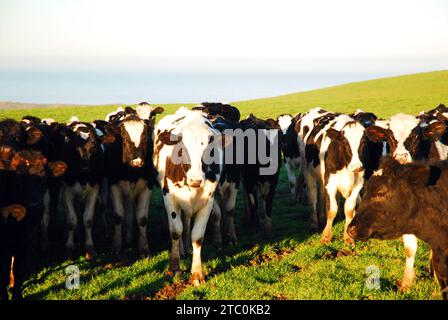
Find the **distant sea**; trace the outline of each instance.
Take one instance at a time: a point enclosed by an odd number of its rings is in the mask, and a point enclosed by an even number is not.
[[[41,103],[100,104],[119,103],[128,104],[144,101],[152,103],[198,103],[204,101],[223,101],[227,102],[275,96],[351,82],[396,75],[392,72],[321,72],[275,71],[201,71],[196,72],[152,71],[101,71],[7,70],[0,70],[0,101],[7,101]]]

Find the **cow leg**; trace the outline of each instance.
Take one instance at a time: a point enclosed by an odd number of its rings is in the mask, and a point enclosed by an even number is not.
[[[198,286],[205,281],[203,274],[201,256],[201,251],[202,243],[205,232],[206,227],[213,205],[214,201],[212,197],[208,202],[196,215],[191,235],[191,239],[193,247],[193,256],[191,270],[192,277],[191,280],[194,286]]]
[[[48,229],[50,218],[50,204],[51,206],[50,197],[50,191],[48,187],[45,193],[43,201],[44,205],[44,210],[42,218],[40,228],[41,226],[41,246],[43,251],[47,251],[48,245]]]
[[[68,188],[66,188],[64,192],[64,196],[66,208],[66,219],[68,235],[67,236],[67,240],[65,245],[66,253],[69,258],[72,258],[74,247],[74,234],[77,224],[77,216],[75,208],[75,195],[73,191]]]
[[[254,231],[257,231],[259,227],[258,200],[257,197],[257,189],[255,185],[251,186],[244,189],[247,194],[248,218],[248,227]]]
[[[409,290],[412,286],[415,275],[414,265],[416,252],[418,247],[418,241],[415,235],[409,234],[404,234],[403,237],[404,246],[406,258],[406,262],[405,266],[404,275],[400,287],[403,291]]]
[[[124,213],[123,197],[121,189],[118,185],[112,185],[110,188],[112,197],[111,197],[113,209],[114,209],[115,227],[113,241],[113,250],[115,254],[119,254],[122,248],[122,225],[124,218],[125,211]]]
[[[14,286],[12,292],[12,300],[23,300],[22,292],[22,288],[24,280],[24,269],[26,261],[25,260],[27,247],[26,249],[26,243],[24,243],[18,251],[18,252],[14,257],[14,262],[12,265],[12,271],[14,275]]]
[[[350,195],[345,201],[344,208],[345,218],[344,237],[343,235],[344,241],[344,242],[350,245],[354,245],[355,243],[353,239],[348,235],[347,230],[348,226],[351,222],[352,221],[355,214],[355,210],[357,205],[357,202],[359,197],[359,193],[363,185],[364,184],[358,184],[360,185],[356,186]]]
[[[275,192],[275,185],[271,184],[269,184],[266,192],[265,188],[261,188],[262,192],[264,192],[263,196],[264,200],[264,208],[265,214],[264,227],[265,233],[268,238],[270,238],[273,236],[272,229],[272,210],[273,200]]]
[[[213,228],[213,241],[215,246],[219,251],[222,250],[222,239],[221,226],[221,222],[222,214],[220,206],[216,199],[214,199],[213,204],[213,208],[211,216],[212,220]]]
[[[295,169],[292,165],[290,161],[287,161],[285,164],[286,169],[289,183],[290,191],[290,202],[291,206],[295,206],[296,202],[297,192],[296,194],[297,187],[296,182],[297,184],[297,180],[295,174]]]
[[[99,186],[97,183],[90,191],[87,195],[84,213],[83,216],[83,220],[85,231],[85,238],[86,260],[93,260],[96,256],[94,249],[94,245],[92,236],[92,232],[93,222],[95,211],[95,207],[98,196],[99,190]]]
[[[327,244],[331,242],[332,236],[332,226],[334,219],[336,216],[338,211],[337,194],[337,189],[330,184],[325,187],[326,199],[326,205],[327,219],[325,228],[323,231],[321,241],[322,244]]]
[[[311,206],[311,212],[310,231],[314,233],[318,231],[318,218],[317,207],[318,189],[318,185],[314,178],[309,174],[306,174],[305,176],[307,188],[308,202]]]
[[[11,258],[12,258],[10,254],[6,252],[6,248],[1,248],[0,255],[0,300],[5,301],[5,300],[9,300],[8,291],[8,286],[10,279],[11,267],[12,263],[11,262]]]
[[[237,239],[235,230],[234,219],[234,214],[236,201],[238,190],[235,183],[231,182],[226,195],[225,199],[223,199],[224,217],[225,235],[230,245],[237,243]]]
[[[126,234],[125,235],[126,245],[128,248],[132,247],[133,233],[134,215],[135,210],[134,209],[134,204],[133,202],[130,194],[124,193],[125,217]]]
[[[181,273],[180,262],[180,240],[182,236],[183,230],[183,226],[181,214],[181,210],[177,209],[174,205],[174,201],[173,197],[164,196],[164,202],[168,219],[169,230],[170,232],[172,243],[170,254],[170,263],[168,273],[169,276],[174,276]]]
[[[139,253],[142,258],[148,256],[149,252],[148,242],[147,235],[147,230],[149,211],[152,191],[148,187],[144,187],[146,188],[140,193],[138,200],[137,210],[136,212],[137,216],[137,220],[139,228]]]
[[[300,201],[302,205],[308,205],[308,200],[307,196],[306,185],[304,175],[302,168],[301,167],[298,175],[296,178],[296,194],[300,195],[299,196]]]

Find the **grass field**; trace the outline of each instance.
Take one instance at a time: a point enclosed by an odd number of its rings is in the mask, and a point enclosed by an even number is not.
[[[185,274],[174,279],[167,277],[169,237],[164,218],[160,192],[156,190],[153,194],[150,216],[150,248],[152,253],[149,258],[138,260],[134,251],[129,251],[118,257],[109,254],[112,221],[109,221],[109,232],[104,232],[101,225],[95,225],[95,238],[100,255],[96,262],[87,262],[81,257],[73,261],[66,261],[63,254],[64,222],[62,211],[51,228],[51,239],[60,239],[52,243],[51,256],[39,255],[36,263],[29,268],[38,271],[30,274],[25,284],[24,297],[31,299],[440,299],[439,287],[429,272],[428,247],[420,242],[416,260],[417,279],[414,288],[408,292],[401,292],[396,284],[402,277],[404,262],[404,251],[400,241],[382,241],[373,240],[363,243],[357,242],[355,247],[346,246],[342,240],[343,221],[336,224],[333,242],[325,247],[319,244],[319,234],[310,234],[308,230],[309,209],[299,205],[292,208],[289,204],[289,192],[286,174],[282,167],[280,182],[274,202],[273,221],[274,238],[269,240],[263,238],[263,233],[249,234],[241,226],[241,214],[244,206],[240,195],[237,201],[237,225],[238,245],[224,248],[222,252],[216,251],[211,243],[211,236],[206,234],[203,252],[203,260],[207,282],[196,289],[188,284],[190,257],[181,263]],[[261,117],[275,117],[279,114],[303,112],[317,105],[335,111],[350,112],[360,108],[374,112],[379,116],[386,117],[398,112],[416,113],[433,108],[440,103],[448,103],[448,70],[350,84],[273,98],[239,102],[235,103],[245,116],[252,112]],[[70,107],[57,109],[0,110],[0,118],[7,117],[19,118],[26,114],[65,120],[75,113],[83,120],[102,119],[107,112],[114,110],[115,105],[74,109]],[[65,290],[65,267],[73,264],[79,267],[81,274],[79,290]],[[380,273],[380,288],[371,290],[365,285],[369,275],[365,270],[370,266],[376,266]],[[178,105],[170,105],[165,108],[169,112],[177,109]]]

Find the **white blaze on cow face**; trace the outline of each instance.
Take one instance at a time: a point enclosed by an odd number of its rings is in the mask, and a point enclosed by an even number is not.
[[[182,142],[183,146],[188,153],[188,159],[190,162],[190,168],[186,174],[187,180],[187,184],[193,187],[199,188],[203,186],[205,182],[205,173],[202,166],[202,162],[205,151],[209,144],[210,134],[209,130],[201,130],[203,129],[191,126],[186,126],[182,131]]]
[[[137,148],[140,146],[141,140],[142,135],[145,128],[144,122],[140,121],[126,121],[123,123],[124,129],[128,134],[130,139],[130,140],[135,146]]]
[[[286,134],[288,129],[290,125],[292,120],[292,116],[290,115],[282,115],[278,117],[278,121],[280,128],[281,129],[283,134]]]
[[[389,122],[389,127],[393,134],[395,139],[397,142],[397,146],[392,155],[396,160],[402,164],[408,163],[412,161],[412,157],[410,153],[406,148],[404,144],[406,140],[410,135],[413,129],[418,126],[419,120],[413,116],[400,113],[392,117]]]
[[[348,170],[352,172],[358,172],[363,170],[363,165],[359,157],[360,144],[364,135],[364,127],[360,124],[356,122],[351,122],[346,125],[342,131],[342,133],[348,141],[352,152],[352,158],[348,166]]]

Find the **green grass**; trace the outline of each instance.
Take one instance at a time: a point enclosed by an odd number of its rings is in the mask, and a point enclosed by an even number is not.
[[[109,221],[109,232],[105,235],[100,226],[95,225],[95,241],[100,254],[96,262],[86,262],[83,257],[70,262],[63,258],[64,219],[61,211],[51,229],[52,243],[52,256],[39,255],[30,269],[24,292],[26,298],[33,299],[158,299],[163,298],[186,299],[440,299],[439,287],[429,272],[428,246],[420,242],[416,260],[417,278],[413,290],[401,293],[396,284],[402,277],[404,265],[404,253],[401,241],[370,241],[356,244],[354,248],[346,246],[342,240],[343,221],[335,224],[334,239],[330,245],[323,246],[319,243],[320,235],[308,233],[309,209],[302,206],[290,207],[288,183],[284,168],[282,168],[273,211],[274,239],[264,239],[262,232],[250,235],[241,225],[241,214],[244,206],[240,195],[237,201],[237,225],[238,245],[224,248],[220,253],[211,245],[211,234],[206,234],[203,251],[203,261],[207,282],[196,289],[187,283],[191,256],[180,264],[187,273],[173,279],[166,275],[168,264],[169,235],[166,226],[160,192],[155,189],[150,215],[150,242],[151,256],[146,259],[136,260],[134,250],[117,257],[108,253],[111,242],[112,221]],[[260,117],[275,117],[279,114],[303,112],[317,105],[336,111],[351,112],[359,108],[371,111],[385,118],[399,111],[414,114],[422,110],[428,110],[448,100],[448,71],[440,71],[350,84],[278,97],[249,101],[235,102],[245,116],[252,112]],[[27,114],[64,121],[76,113],[82,120],[101,119],[117,106],[103,106],[99,107],[15,110],[0,110],[0,118],[7,117],[19,118]],[[79,290],[65,290],[65,268],[72,264],[78,265],[81,273],[81,285]],[[366,267],[376,265],[380,271],[380,290],[369,290],[365,285],[367,277]],[[168,114],[180,105],[164,105]]]
[[[420,243],[416,261],[417,278],[414,289],[405,293],[398,289],[397,282],[401,279],[404,265],[404,253],[401,241],[384,241],[372,240],[365,243],[358,242],[355,247],[346,246],[342,240],[343,222],[335,223],[333,243],[324,247],[319,243],[320,235],[308,233],[309,210],[302,206],[290,207],[286,172],[282,168],[273,214],[274,239],[266,240],[261,232],[249,235],[241,226],[243,203],[240,196],[237,201],[237,233],[239,237],[238,245],[224,248],[220,253],[211,245],[212,234],[206,234],[203,250],[203,262],[207,282],[196,289],[188,283],[191,256],[181,262],[181,266],[186,272],[181,276],[173,279],[167,276],[169,239],[168,232],[163,224],[164,216],[160,192],[154,191],[150,217],[150,245],[152,253],[149,258],[139,260],[135,258],[136,251],[128,251],[120,256],[114,256],[108,253],[111,244],[110,235],[105,237],[96,225],[96,243],[100,254],[96,262],[88,262],[83,257],[70,261],[63,258],[62,242],[53,243],[52,257],[40,257],[37,262],[25,283],[24,296],[29,299],[258,299],[440,299],[438,284],[432,278],[429,271],[429,251],[427,245]],[[80,290],[67,290],[65,286],[65,268],[73,264],[80,268]],[[367,278],[366,267],[376,265],[380,272],[380,290],[369,290],[365,285]],[[53,225],[53,238],[63,238],[63,218],[59,217],[57,225]]]

